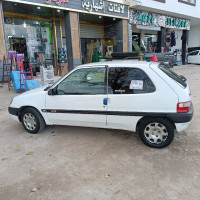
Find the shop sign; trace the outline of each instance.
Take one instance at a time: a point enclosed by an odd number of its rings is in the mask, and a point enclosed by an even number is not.
[[[55,3],[57,5],[61,5],[61,3],[68,3],[68,0],[49,0],[44,3],[49,4],[51,3],[51,1]]]
[[[93,13],[101,15],[123,18],[129,19],[129,7],[127,3],[122,3],[125,1],[118,1],[114,2],[113,0],[67,0],[9,0],[9,1],[26,3],[27,1],[27,4],[34,3],[34,5],[42,6],[46,5],[49,7],[57,8],[56,7],[62,8],[67,10],[71,10],[77,12],[86,12]]]
[[[103,10],[104,11],[106,10],[105,6],[105,2],[104,0],[100,0],[96,2],[94,1],[96,0],[89,0],[91,1],[86,0],[82,0],[82,8],[83,8],[88,11],[92,12],[93,11]],[[113,3],[109,3],[108,7],[107,8],[109,12],[120,13],[124,14],[124,6],[123,4]]]
[[[130,9],[130,17],[129,22],[132,24],[148,26],[161,27],[172,28],[176,28],[181,29],[190,30],[190,21],[188,20],[174,17],[166,16],[158,14],[142,11],[138,10]]]

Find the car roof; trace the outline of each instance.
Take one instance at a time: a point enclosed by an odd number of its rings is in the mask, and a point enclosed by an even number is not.
[[[90,67],[101,66],[118,67],[150,67],[151,64],[151,67],[154,62],[151,62],[143,61],[127,59],[128,60],[116,60],[101,62],[90,63],[79,66],[77,67],[79,68]],[[155,63],[155,65],[158,66],[158,63]]]

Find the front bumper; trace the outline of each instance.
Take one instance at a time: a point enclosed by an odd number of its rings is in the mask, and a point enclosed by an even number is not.
[[[9,107],[8,110],[9,114],[11,115],[12,119],[19,122],[19,117],[18,116],[19,112],[19,108],[17,108]]]
[[[9,114],[16,116],[18,116],[19,110],[19,108],[17,108],[9,107],[8,110]]]

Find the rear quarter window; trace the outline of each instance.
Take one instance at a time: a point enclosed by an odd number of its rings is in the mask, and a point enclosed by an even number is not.
[[[177,74],[173,71],[167,67],[164,66],[164,65],[160,65],[157,67],[169,77],[177,83],[184,88],[186,88],[187,85],[186,82],[184,82],[182,78]]]
[[[135,94],[150,93],[155,92],[156,89],[153,83],[146,73],[142,70],[137,68],[119,67],[114,68],[110,67],[112,68],[109,68],[108,77],[108,93],[111,94]]]

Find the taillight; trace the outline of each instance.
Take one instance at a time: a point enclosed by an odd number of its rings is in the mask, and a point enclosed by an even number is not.
[[[189,102],[182,102],[177,104],[177,113],[184,113],[189,112],[191,104],[191,101],[187,101]]]

